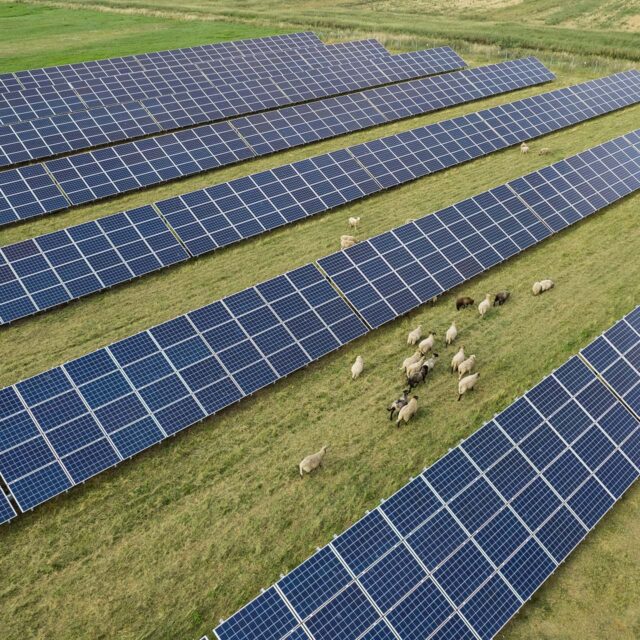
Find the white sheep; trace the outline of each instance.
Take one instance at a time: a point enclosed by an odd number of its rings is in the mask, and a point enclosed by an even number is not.
[[[407,378],[409,378],[419,372],[425,362],[425,358],[421,357],[417,362],[413,363],[407,367],[405,371]]]
[[[547,147],[542,147],[538,152],[539,155],[548,155],[551,151],[551,149]]]
[[[415,329],[409,332],[407,339],[407,345],[414,345],[420,340],[422,333],[422,325],[418,325]]]
[[[526,142],[523,142],[520,146],[520,150],[522,154],[526,154],[528,153],[530,149]]]
[[[435,333],[430,333],[428,337],[423,340],[419,343],[418,347],[422,354],[426,355],[430,351],[433,349],[435,342]]]
[[[303,477],[304,473],[310,473],[322,465],[324,457],[328,449],[328,446],[323,446],[320,451],[314,454],[305,457],[299,464],[299,468],[300,476]]]
[[[402,364],[401,369],[406,372],[408,367],[418,362],[422,358],[422,354],[418,349],[413,355],[405,359]]]
[[[437,357],[438,359],[438,354],[434,354],[424,362],[424,366],[426,366],[429,373],[430,372],[434,369],[436,362]]]
[[[454,373],[458,370],[459,365],[465,360],[464,346],[461,346],[458,351],[453,357],[451,363],[451,372]]]
[[[459,364],[457,370],[459,374],[459,380],[465,375],[471,373],[475,365],[476,361],[476,355],[472,355]]]
[[[484,317],[491,307],[490,298],[490,294],[487,293],[484,300],[478,305],[478,310],[481,317]]]
[[[340,239],[340,245],[341,249],[345,249],[349,248],[353,246],[358,242],[356,238],[352,236],[347,235],[343,235]]]
[[[449,345],[453,343],[453,342],[456,338],[458,333],[457,328],[454,321],[446,332],[445,339],[446,344]]]
[[[533,283],[532,291],[534,296],[551,289],[556,285],[551,279],[546,279],[541,281]]]
[[[464,394],[469,391],[473,389],[481,373],[476,373],[465,377],[459,381],[458,388],[458,402]]]
[[[361,217],[349,217],[348,222],[349,227],[354,229],[357,230],[359,224],[361,219]]]
[[[418,409],[418,405],[417,402],[418,398],[417,396],[413,396],[406,405],[401,408],[398,414],[397,423],[396,423],[399,428],[401,422],[407,423],[416,413]]]
[[[354,380],[358,378],[362,372],[364,368],[364,364],[363,359],[359,354],[351,368],[352,379]]]

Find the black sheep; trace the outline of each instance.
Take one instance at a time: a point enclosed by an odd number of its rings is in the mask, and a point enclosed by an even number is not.
[[[474,299],[470,297],[466,296],[462,296],[464,297],[458,297],[456,301],[456,309],[459,310],[462,308],[464,308],[475,305],[474,304]]]
[[[495,297],[493,305],[494,307],[503,305],[508,299],[510,296],[510,292],[508,291],[502,291],[495,294]]]
[[[395,411],[399,412],[402,407],[408,404],[409,398],[410,389],[405,389],[402,396],[394,401],[387,409],[389,412],[389,419],[393,420]]]

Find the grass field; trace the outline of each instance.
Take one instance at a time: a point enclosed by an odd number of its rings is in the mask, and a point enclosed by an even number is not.
[[[0,638],[162,640],[195,639],[325,543],[508,404],[640,301],[637,194],[444,296],[434,307],[426,307],[377,331],[236,406],[1,528],[0,542]],[[350,215],[362,215],[362,235],[367,237],[640,126],[640,105],[548,136],[533,145],[551,147],[550,158],[507,150],[402,187],[11,326],[0,331],[0,387],[16,381],[333,251]],[[104,2],[107,11],[0,2],[0,19],[10,40],[0,42],[0,71],[286,31],[318,24],[307,12],[326,17],[320,36],[333,39],[380,33],[397,47],[413,45],[401,37],[409,10],[421,11],[415,30],[430,22],[423,1],[333,3],[339,8],[329,14],[323,4],[302,0],[293,21],[294,3],[243,2],[231,3],[190,2],[176,6],[160,0],[154,3]],[[635,4],[610,1],[612,25],[600,19],[602,3],[580,2],[585,12],[557,11],[549,1],[528,3],[482,0],[463,21],[465,2],[433,2],[434,20],[449,26],[438,41],[465,42],[465,58],[473,65],[509,55],[498,42],[458,39],[454,32],[506,16],[528,30],[569,33],[572,27],[590,30],[588,59],[576,49],[538,54],[558,75],[557,82],[271,156],[0,231],[1,245],[151,201],[355,143],[516,99],[627,67],[638,53],[638,33],[629,27]],[[640,488],[635,486],[499,636],[509,640],[639,639]],[[441,369],[421,392],[421,409],[416,419],[402,431],[390,428],[384,408],[401,388],[398,366],[407,353],[405,333],[419,322],[442,333],[455,316],[463,345],[477,354],[482,377],[474,394],[457,404],[454,383],[445,370],[452,351],[441,348]],[[456,313],[453,302],[460,292],[474,296],[510,288],[514,299],[482,322],[473,311]],[[323,471],[302,481],[296,476],[298,460],[324,443],[332,445]],[[532,281],[552,276],[556,290],[537,299],[528,295]],[[357,384],[349,381],[349,367],[357,354],[363,354],[367,369]],[[607,40],[623,47],[617,59],[595,59]],[[363,15],[359,27],[339,31],[337,17]],[[426,30],[417,38],[421,44],[434,41]],[[261,6],[269,9],[251,17]]]

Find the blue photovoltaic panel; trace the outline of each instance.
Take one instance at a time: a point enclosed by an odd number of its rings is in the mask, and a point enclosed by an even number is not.
[[[20,220],[42,215],[42,214],[67,208],[69,204],[63,193],[41,165],[34,165],[11,170],[0,173],[0,226]]]
[[[15,510],[2,490],[0,488],[0,525],[7,522],[17,515]]]
[[[134,278],[186,259],[188,255],[152,207],[147,206],[110,216],[0,248],[0,325],[8,322]]]
[[[266,617],[252,613],[267,608],[273,596],[264,594],[214,629],[219,640],[251,640],[279,624],[286,631],[268,636],[280,640],[299,630],[311,630],[310,638],[362,638],[437,639],[493,638],[640,474],[636,462],[640,456],[640,424],[578,356],[574,357],[394,495],[265,593],[280,593],[282,612]],[[554,427],[554,419],[570,404],[589,414],[590,428],[572,445]],[[638,310],[606,332],[630,349],[637,341],[628,331],[640,318]],[[625,423],[623,445],[609,436],[612,423]],[[504,429],[520,416],[525,420],[527,433]],[[541,451],[552,439],[554,443],[543,459]],[[519,445],[509,433],[517,434]],[[238,633],[240,620],[245,627]]]
[[[351,94],[238,118],[230,122],[204,126],[51,161],[45,165],[62,187],[72,205],[90,201],[224,165],[256,155],[262,155],[421,113],[552,79],[553,75],[536,58],[526,58]],[[25,141],[19,136],[8,132],[0,137],[0,149],[4,150],[6,164],[51,155],[66,149],[56,128],[50,130],[54,143],[46,144],[46,137],[30,135]],[[83,138],[74,136],[72,142],[76,149],[83,145]],[[413,107],[405,108],[410,95]],[[194,124],[189,120],[178,125]]]
[[[23,512],[268,385],[366,333],[366,328],[313,264],[307,265],[218,301],[0,391],[0,473]],[[27,259],[29,266],[80,250],[87,252],[89,246],[121,241],[120,252],[130,246],[131,236],[146,227],[145,243],[153,239],[146,221],[114,216],[100,234],[88,223],[85,241],[79,232],[74,242],[61,245],[59,232],[40,238],[40,245],[12,245],[26,251],[37,251]],[[88,255],[82,264],[94,265]],[[132,269],[134,257],[125,266]],[[93,276],[105,275],[98,269]]]
[[[401,315],[462,282],[550,236],[554,231],[543,217],[519,196],[513,182],[488,191],[321,259],[317,262],[371,327],[376,327]],[[567,179],[553,181],[558,195],[577,202],[573,194],[580,192],[582,201],[588,205],[573,221],[579,220],[606,205],[608,201],[596,194],[603,189],[590,186],[595,182],[599,185],[601,173],[617,195],[612,201],[640,188],[640,137],[637,132],[632,132],[516,180],[535,183],[538,175],[564,174]]]
[[[347,150],[342,150],[248,176],[212,187],[159,202],[157,207],[193,256],[202,254],[363,197],[380,190],[379,186]]]

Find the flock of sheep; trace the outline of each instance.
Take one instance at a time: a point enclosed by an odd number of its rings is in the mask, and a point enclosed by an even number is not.
[[[401,396],[392,402],[388,409],[390,421],[396,418],[396,426],[409,422],[418,411],[418,395],[410,395],[413,389],[426,381],[427,376],[435,367],[439,355],[435,350],[435,331],[431,331],[427,337],[422,339],[422,324],[407,334],[407,346],[418,346],[414,353],[405,359],[400,367],[405,377],[408,388],[404,389]],[[467,357],[464,350],[464,346],[460,346],[452,358],[450,366],[452,374],[458,372],[458,402],[466,393],[473,390],[480,376],[479,372],[474,372],[476,364],[476,355],[472,354]],[[324,446],[321,450],[304,458],[299,465],[299,472],[302,477],[322,466],[328,447]],[[478,314],[484,318],[492,306],[501,306],[510,298],[510,291],[500,291],[494,295],[492,303],[490,293],[478,304]],[[532,292],[534,296],[554,288],[554,282],[549,278],[533,283]],[[359,354],[351,368],[351,378],[355,380],[364,372],[364,359]],[[455,342],[458,336],[458,330],[454,320],[445,333],[445,343],[448,347]],[[474,299],[467,296],[457,297],[456,306],[457,311],[475,305]],[[354,235],[342,235],[340,239],[341,249],[346,249],[359,242]],[[349,217],[348,222],[349,228],[357,231],[361,217]],[[521,154],[526,154],[531,150],[528,144],[523,142],[520,147]],[[548,155],[551,149],[544,147],[538,151],[539,155]]]

